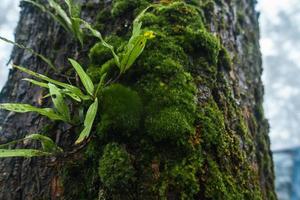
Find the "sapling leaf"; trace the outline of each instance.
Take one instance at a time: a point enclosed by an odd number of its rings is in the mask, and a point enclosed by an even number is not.
[[[71,90],[65,89],[61,89],[61,93],[66,95],[70,97],[74,100],[78,102],[81,102],[81,98],[75,94],[70,91]],[[87,98],[91,98],[89,97],[87,96]]]
[[[34,80],[35,79],[23,78],[22,80],[26,81],[38,86],[45,88],[49,88],[47,83],[42,82]]]
[[[86,114],[86,116],[84,122],[84,128],[80,134],[78,139],[76,140],[75,144],[78,144],[85,140],[85,139],[89,137],[92,127],[93,123],[97,113],[98,107],[98,99],[96,98],[95,100],[90,106]]]
[[[60,89],[60,91],[61,93],[70,97],[76,101],[79,102],[81,102],[81,98],[67,89]],[[49,88],[47,83],[42,82],[34,80],[35,79],[23,78],[25,79],[21,79],[27,81],[35,85],[45,88]],[[46,98],[50,96],[50,94],[46,94],[48,95],[43,96],[43,98]]]
[[[36,56],[43,60],[43,61],[49,65],[52,69],[57,70],[53,63],[47,58],[41,54],[38,53],[34,51],[34,50],[23,45],[12,41],[6,38],[0,36],[0,40],[1,40],[8,43],[12,44],[21,49],[23,49],[30,52],[31,53]]]
[[[93,96],[97,97],[98,94],[101,90],[101,88],[102,90],[105,84],[105,80],[107,75],[107,73],[103,73],[105,74],[102,74],[99,82],[97,86],[97,88],[95,92],[95,95]]]
[[[65,118],[62,116],[54,112],[54,110],[50,108],[39,108],[32,106],[28,104],[12,103],[3,103],[1,104],[0,105],[0,109],[2,109],[19,113],[34,112],[36,112],[53,120],[60,120],[65,121]]]
[[[57,3],[53,0],[48,0],[50,7],[52,7],[54,9],[58,16],[60,16],[68,26],[69,27],[71,27],[71,20],[67,14],[58,3]]]
[[[59,88],[58,88],[54,85],[50,83],[48,85],[50,94],[54,105],[58,113],[64,117],[65,119],[65,121],[70,122],[70,112],[67,104],[65,102],[62,93],[61,93]]]
[[[117,66],[120,67],[120,61],[119,56],[115,53],[114,48],[114,47],[106,42],[103,38],[101,33],[92,27],[89,23],[82,19],[78,18],[77,19],[82,22],[83,27],[89,30],[93,36],[99,39],[103,46],[107,47],[111,52],[115,60]]]
[[[72,93],[79,97],[83,100],[87,100],[91,98],[90,97],[86,95],[84,95],[82,91],[78,88],[72,85],[68,84],[58,81],[57,81],[46,76],[35,72],[23,67],[15,65],[12,66],[28,74],[40,79],[56,85],[66,89],[70,91]]]
[[[131,40],[127,45],[126,50],[121,62],[121,73],[123,73],[130,68],[139,56],[143,51],[145,47],[147,40],[146,36],[140,35]]]
[[[72,59],[69,59],[70,62],[76,71],[80,78],[80,79],[84,86],[88,94],[93,95],[94,91],[94,87],[93,82],[92,82],[90,77],[85,72],[81,66],[78,62]]]
[[[0,149],[0,156],[1,158],[10,157],[29,157],[46,156],[50,156],[53,154],[48,152],[32,149]]]
[[[81,25],[81,21],[79,20],[77,19],[79,18],[71,18],[72,24],[72,29],[73,33],[75,36],[79,41],[81,45],[82,47],[83,45],[83,32],[80,26]]]
[[[37,140],[41,142],[43,150],[47,152],[52,153],[63,152],[63,150],[58,146],[57,145],[52,139],[46,136],[38,134],[32,134],[30,135],[29,135],[24,138],[25,140],[28,139]]]
[[[32,0],[24,0],[22,1],[27,2],[39,8],[40,10],[41,8],[41,11],[45,12],[51,16],[54,20],[55,21],[59,23],[66,31],[71,32],[70,28],[63,19],[57,16],[50,11],[42,4]]]

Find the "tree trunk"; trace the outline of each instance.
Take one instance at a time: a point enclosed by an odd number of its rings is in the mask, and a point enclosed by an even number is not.
[[[0,165],[0,199],[227,199],[262,199],[266,200],[277,199],[274,190],[274,174],[268,134],[268,123],[264,117],[262,106],[263,96],[263,87],[260,77],[262,72],[259,40],[258,15],[255,10],[255,0],[243,0],[239,1],[221,0],[183,1],[161,0],[163,7],[150,9],[143,18],[143,29],[155,31],[156,37],[148,42],[144,51],[132,68],[113,85],[103,92],[99,111],[89,144],[75,153],[60,157],[26,159],[22,158],[10,158],[2,159]],[[21,3],[21,16],[16,32],[16,41],[23,44],[52,59],[60,71],[55,73],[41,61],[27,52],[14,48],[12,55],[13,62],[62,81],[70,81],[76,84],[75,75],[67,61],[68,57],[74,58],[86,66],[95,83],[98,81],[97,74],[101,65],[112,57],[102,45],[93,46],[97,41],[88,37],[82,50],[73,38],[46,14],[26,3]],[[122,46],[129,39],[133,18],[148,4],[147,0],[86,0],[81,2],[83,6],[81,16],[99,29],[113,46]],[[68,152],[72,150],[75,136],[80,129],[62,123],[50,121],[33,113],[27,114],[17,114],[0,111],[1,131],[1,144],[22,137],[30,133],[40,133],[48,135]],[[47,100],[41,98],[46,91],[21,80],[26,75],[13,69],[10,73],[8,82],[1,92],[1,102],[24,102],[43,107],[51,106]],[[37,143],[26,143],[17,144],[14,148],[39,147]]]

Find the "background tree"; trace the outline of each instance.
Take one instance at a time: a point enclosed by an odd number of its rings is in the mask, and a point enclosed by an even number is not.
[[[56,157],[24,159],[8,158],[2,160],[0,164],[0,199],[176,199],[275,199],[273,167],[268,135],[268,124],[264,117],[262,106],[263,88],[260,78],[262,67],[258,41],[259,37],[257,14],[254,9],[255,1],[250,0],[246,1],[170,1],[166,0],[158,2],[161,6],[149,10],[142,18],[144,30],[154,30],[156,37],[149,41],[144,51],[132,68],[113,85],[106,89],[100,96],[100,110],[88,144],[75,148],[73,144],[79,132],[78,128],[57,122],[52,122],[33,113],[24,115],[5,112],[1,112],[1,143],[24,137],[29,133],[43,133],[54,139],[67,153]],[[16,41],[23,44],[52,59],[60,72],[55,72],[34,56],[22,50],[14,49],[12,56],[13,62],[58,79],[76,84],[78,79],[66,59],[72,57],[84,64],[96,84],[101,66],[112,58],[108,49],[96,43],[95,39],[86,36],[83,49],[77,42],[46,14],[28,4],[23,2],[20,21],[16,33]],[[81,1],[82,6],[81,17],[90,22],[105,35],[105,39],[115,46],[121,47],[116,51],[121,54],[123,45],[130,36],[134,17],[151,2],[144,0],[115,0],[113,1]],[[26,75],[12,69],[8,81],[1,94],[1,102],[24,102],[42,106],[49,105],[48,99],[43,99],[44,90],[20,80]],[[37,143],[20,143],[15,147],[38,147]],[[118,69],[114,68],[108,72],[113,79]]]

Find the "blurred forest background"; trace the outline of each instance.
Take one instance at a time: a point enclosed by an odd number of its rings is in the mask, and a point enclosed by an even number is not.
[[[264,67],[263,79],[265,87],[265,102],[264,100],[265,113],[270,122],[271,128],[270,134],[272,145],[272,149],[279,149],[300,145],[300,103],[299,99],[300,95],[300,64],[299,60],[300,56],[300,7],[299,0],[259,0],[258,9],[261,13],[260,19],[261,39],[261,48],[263,55],[263,69]]]

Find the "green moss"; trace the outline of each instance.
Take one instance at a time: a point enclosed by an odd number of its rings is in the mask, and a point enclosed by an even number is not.
[[[165,28],[170,27],[172,27],[174,24],[184,26],[185,28],[188,27],[190,28],[198,26],[197,28],[200,29],[204,28],[204,24],[203,24],[201,16],[197,10],[196,7],[179,1],[180,2],[175,2],[163,7],[158,10],[158,15],[159,15],[165,18],[166,22],[169,25]]]
[[[228,52],[225,48],[226,47],[222,47],[219,53],[218,66],[225,69],[227,71],[231,71],[233,66],[232,60],[229,53]]]
[[[186,38],[187,38],[191,48],[186,48],[190,51],[199,56],[206,58],[209,63],[215,66],[217,65],[219,53],[221,48],[220,42],[218,38],[217,38],[213,35],[205,30],[200,30],[196,32],[192,31],[188,31],[186,34]]]
[[[123,147],[116,143],[111,143],[105,146],[103,154],[99,162],[99,175],[102,182],[107,188],[109,190],[119,192],[124,189],[129,187],[134,182],[135,178],[135,171],[132,165],[131,161],[130,156]]]
[[[198,123],[200,127],[202,140],[203,140],[203,148],[208,152],[214,153],[215,151],[219,156],[221,159],[224,155],[229,154],[229,150],[228,145],[230,139],[228,135],[228,133],[226,133],[224,121],[222,112],[218,109],[217,105],[212,101],[210,103],[201,107],[198,111]]]
[[[183,1],[171,1],[165,0],[164,6],[150,9],[142,19],[144,30],[155,30],[156,38],[148,41],[145,50],[129,71],[118,80],[120,84],[114,84],[105,89],[99,97],[100,105],[96,131],[99,135],[87,149],[86,158],[92,160],[91,168],[95,169],[94,161],[96,158],[101,185],[106,187],[108,195],[111,199],[139,199],[143,198],[154,199],[246,199],[261,199],[262,194],[259,186],[258,172],[253,163],[254,157],[253,153],[254,147],[250,145],[253,139],[235,102],[223,74],[232,69],[230,56],[217,37],[204,28],[202,13],[212,13],[214,6],[213,1],[202,1],[202,5],[208,12]],[[109,50],[97,43],[91,50],[89,56],[91,62],[89,72],[95,82],[98,81],[101,68],[115,65]],[[112,4],[112,10],[107,19],[115,18],[116,24],[122,16],[129,18],[144,7],[147,1],[143,0],[136,1],[114,0]],[[130,30],[123,29],[122,38],[114,36],[106,38],[117,46],[122,46],[117,52],[122,53],[123,39],[129,36]],[[269,160],[265,163],[260,163],[266,168],[270,169]],[[269,145],[261,142],[260,147],[264,149]],[[264,160],[263,155],[259,154],[257,158]]]
[[[225,199],[228,200],[245,199],[241,191],[237,191],[237,187],[234,182],[235,178],[235,177],[228,175],[224,172],[220,171],[218,164],[212,159],[208,158],[209,177],[207,181],[206,182],[205,193],[205,197],[217,200]]]
[[[113,0],[113,6],[111,10],[111,13],[113,17],[118,17],[129,12],[129,14],[133,10],[143,5],[146,5],[147,3],[147,1],[145,0]]]
[[[142,110],[142,106],[140,98],[138,94],[134,91],[126,87],[119,84],[113,84],[105,89],[102,94],[102,98],[100,100],[101,104],[100,105],[101,120],[98,124],[98,134],[102,135],[108,134],[127,135],[129,136],[132,132],[137,130],[140,125],[141,114]]]
[[[168,139],[170,141],[176,142],[177,144],[186,143],[188,137],[192,134],[193,130],[193,124],[187,120],[186,116],[185,118],[185,113],[181,112],[175,107],[169,107],[171,108],[166,108],[162,110],[155,115],[151,116],[151,115],[146,118],[145,125],[147,132],[151,138],[155,141],[159,141]]]
[[[195,195],[199,192],[200,188],[199,187],[197,173],[202,166],[202,159],[199,151],[198,154],[194,154],[189,158],[184,159],[180,162],[176,163],[168,163],[165,165],[166,171],[162,175],[161,182],[159,182],[157,186],[159,191],[160,199],[169,199],[168,196],[175,196],[179,199],[184,199],[188,200],[191,199],[195,199]]]

